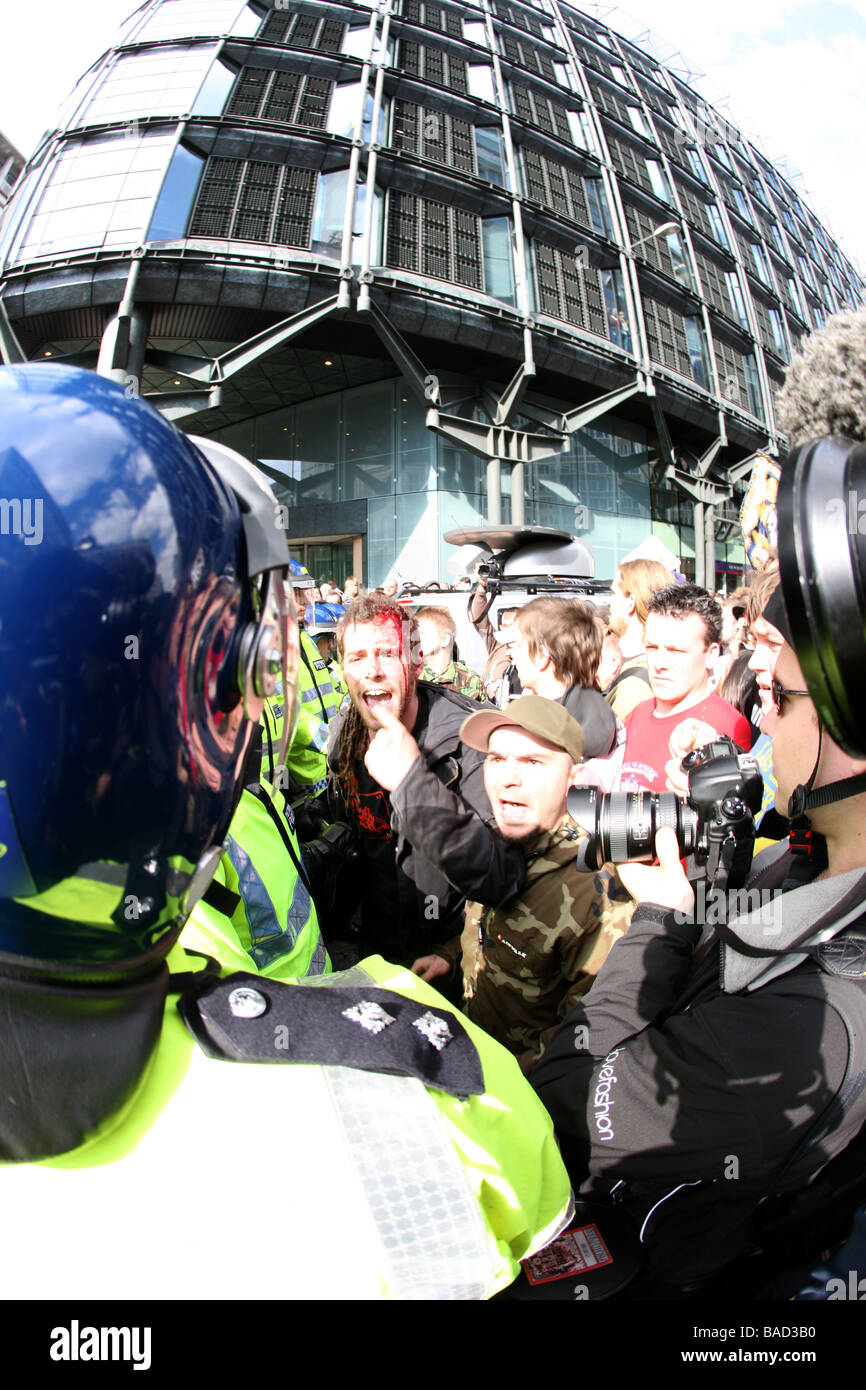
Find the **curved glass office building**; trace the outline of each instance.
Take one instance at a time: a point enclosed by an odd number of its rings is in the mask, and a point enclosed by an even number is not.
[[[361,571],[367,583],[447,575],[444,530],[483,521],[545,524],[577,532],[594,546],[599,577],[652,529],[680,556],[684,570],[721,587],[744,559],[735,539],[738,497],[755,451],[779,451],[773,400],[793,345],[839,307],[860,303],[864,287],[851,265],[786,180],[676,74],[574,7],[558,0],[342,3],[332,0],[149,0],[125,21],[112,46],[81,79],[27,167],[0,227],[0,336],[5,358],[69,359],[111,374],[199,434],[215,434],[261,464],[277,485],[294,551],[321,577]]]

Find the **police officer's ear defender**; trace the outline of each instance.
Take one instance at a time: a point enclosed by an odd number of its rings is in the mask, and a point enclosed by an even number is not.
[[[248,578],[253,582],[251,621],[239,624],[232,636],[222,675],[224,691],[241,698],[246,716],[255,723],[261,712],[262,701],[275,695],[280,678],[286,705],[289,700],[288,670],[297,670],[297,632],[283,580],[288,573],[289,559],[287,538],[281,523],[279,503],[265,478],[242,456],[218,441],[190,435],[191,442],[196,445],[234,495],[239,506],[245,542]],[[283,744],[278,763],[284,764],[287,743],[293,731],[293,720],[286,718],[283,725]]]
[[[796,653],[820,721],[837,744],[853,757],[866,758],[866,728],[862,716],[862,693],[866,684],[866,445],[840,437],[827,437],[806,443],[793,454],[782,469],[777,502],[781,585]]]

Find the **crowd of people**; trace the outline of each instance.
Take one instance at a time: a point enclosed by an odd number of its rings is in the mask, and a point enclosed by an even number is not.
[[[249,1131],[231,1139],[235,1171],[259,1167],[288,1141],[309,1167],[352,1164],[353,1211],[321,1230],[301,1192],[292,1203],[292,1234],[305,1255],[345,1236],[344,1294],[487,1296],[510,1285],[521,1262],[568,1232],[576,1197],[627,1213],[643,1260],[634,1296],[675,1298],[714,1279],[754,1245],[766,1201],[801,1189],[861,1131],[866,1003],[859,923],[866,886],[866,765],[821,727],[800,663],[774,563],[731,595],[715,595],[639,553],[618,566],[607,607],[546,595],[488,617],[483,581],[460,581],[489,660],[473,672],[458,653],[454,618],[434,593],[316,580],[273,539],[271,492],[255,471],[221,445],[192,444],[107,383],[70,368],[9,368],[0,420],[1,468],[32,479],[51,501],[48,559],[12,546],[0,570],[0,657],[11,693],[1,713],[7,765],[0,803],[0,983],[10,1063],[1,1153],[52,1218],[44,1165],[135,1167],[138,1137],[153,1130],[168,1148],[184,1130],[178,1087],[210,1116],[192,1144],[221,1150],[239,1104]],[[762,894],[709,917],[672,826],[662,817],[646,862],[602,862],[569,807],[572,788],[632,793],[637,816],[653,794],[689,795],[687,756],[722,738],[756,759],[765,787],[756,832],[763,847],[743,888]],[[136,456],[136,497],[153,483],[156,539],[98,545]],[[781,400],[794,446],[811,437],[809,345]],[[307,1065],[243,1068],[263,1108],[253,1113],[236,1080],[223,1117],[208,1059]],[[72,498],[44,441],[65,402],[61,459],[88,462],[89,494]],[[866,314],[826,330],[866,367]],[[99,419],[124,446],[94,463],[83,422]],[[161,1262],[160,1241],[143,1238],[134,1281],[141,1288]],[[97,1262],[112,1245],[110,1202],[90,1238]],[[75,824],[57,813],[58,787],[81,789]],[[219,1265],[218,1243],[203,1236],[195,1263]],[[299,1278],[317,1284],[315,1253]],[[821,386],[844,394],[845,372]]]

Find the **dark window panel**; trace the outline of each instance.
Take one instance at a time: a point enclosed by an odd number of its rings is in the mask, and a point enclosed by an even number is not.
[[[307,77],[302,98],[298,111],[297,120],[298,124],[314,128],[325,128],[334,83],[329,80],[311,77]]]
[[[546,38],[546,32],[541,21],[518,6],[511,5],[494,0],[493,11],[497,17],[540,38]]]
[[[208,161],[191,221],[189,236],[197,236],[223,238],[229,235],[236,201],[244,167],[243,161],[217,158]]]
[[[413,103],[398,100],[395,104],[393,143],[396,148],[409,150],[429,160],[472,174],[476,173],[475,154],[472,126],[468,123],[440,112],[426,109]]]
[[[277,214],[274,241],[280,245],[306,247],[310,245],[312,220],[318,174],[314,171],[286,166]]]
[[[388,226],[386,239],[388,263],[410,270],[420,270],[431,277],[482,289],[481,243],[479,220],[477,216],[431,200],[420,199],[403,193],[391,193],[389,200]]]
[[[268,16],[259,32],[259,37],[270,42],[283,42],[287,32],[293,22],[293,17],[275,10]]]
[[[346,28],[345,24],[335,20],[324,20],[316,46],[319,50],[329,52],[339,52],[342,46]]]
[[[314,16],[298,15],[287,40],[295,47],[313,47],[315,37],[320,23]]]
[[[281,169],[279,165],[257,162],[252,162],[247,165],[232,232],[232,236],[242,240],[270,241],[272,217]]]
[[[681,313],[645,294],[642,301],[650,355],[651,360],[686,377],[693,377],[692,363]]]
[[[270,70],[258,68],[244,68],[238,78],[227,108],[227,114],[253,117],[257,116],[268,84],[273,74]]]
[[[528,123],[556,136],[570,144],[574,143],[570,128],[567,109],[562,105],[540,92],[515,83],[510,83],[515,113]]]
[[[419,212],[420,200],[411,195],[391,192],[389,199],[389,211],[386,255],[388,264],[401,268],[414,271],[418,269],[419,225]]]
[[[294,117],[298,93],[301,82],[300,75],[293,73],[275,73],[274,80],[263,107],[262,114],[266,119],[291,123]]]
[[[479,229],[479,221],[476,216],[458,209],[452,209],[455,248],[454,267],[454,277],[457,283],[481,289],[481,263]]]
[[[538,309],[542,312],[570,323],[598,336],[610,339],[610,320],[606,312],[599,270],[581,268],[572,254],[536,241],[534,247]]]

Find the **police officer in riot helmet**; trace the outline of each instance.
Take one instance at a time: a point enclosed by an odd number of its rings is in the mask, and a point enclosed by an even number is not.
[[[260,474],[229,449],[183,436],[152,408],[97,375],[55,363],[0,369],[0,493],[8,506],[0,546],[0,1128],[6,1199],[4,1235],[15,1255],[0,1276],[0,1294],[17,1297],[276,1297],[487,1296],[514,1279],[521,1255],[544,1244],[567,1220],[570,1190],[545,1112],[506,1055],[420,983],[376,959],[352,976],[281,983],[250,967],[237,972],[236,953],[212,960],[190,915],[211,883],[237,803],[262,705],[282,685],[284,741],[295,726],[298,630],[284,586],[289,556],[275,498]],[[236,1265],[234,1232],[220,1218],[242,1207],[268,1219],[252,1260]],[[488,1200],[487,1172],[493,1167],[502,1199]],[[446,1250],[440,1229],[443,1210],[455,1221]],[[407,1200],[422,1170],[424,1201]],[[383,1191],[364,1184],[374,1171]]]
[[[39,544],[13,533],[3,537],[0,569],[0,744],[3,763],[0,790],[0,989],[7,996],[3,1027],[14,1026],[18,1042],[6,1041],[8,1107],[1,1147],[6,1159],[44,1159],[78,1145],[137,1084],[158,1038],[169,980],[164,961],[186,917],[209,882],[240,790],[239,776],[262,704],[279,679],[293,692],[298,640],[284,597],[285,538],[274,526],[273,499],[236,456],[224,458],[218,470],[160,417],[97,376],[53,365],[12,368],[0,374],[0,493],[33,501],[43,517]]]

